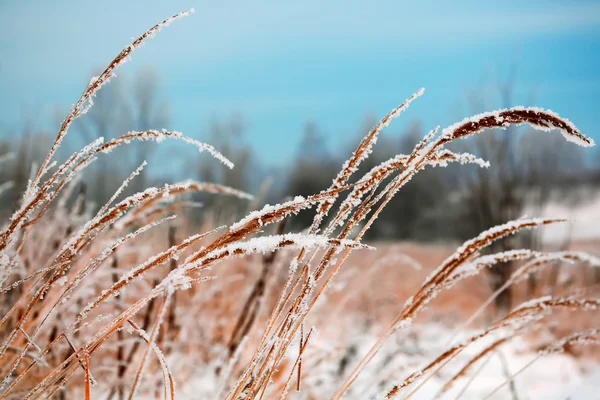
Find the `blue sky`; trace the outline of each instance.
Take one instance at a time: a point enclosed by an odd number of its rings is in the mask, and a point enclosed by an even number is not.
[[[465,101],[467,91],[477,88],[488,92],[516,66],[517,80],[513,105],[533,105],[549,108],[572,120],[583,132],[600,140],[596,121],[600,104],[600,2],[588,1],[375,1],[286,2],[276,1],[220,1],[56,1],[0,0],[0,131],[20,126],[23,109],[36,110],[42,125],[55,129],[52,108],[64,110],[76,100],[95,69],[105,65],[135,36],[165,17],[192,6],[197,13],[170,26],[134,54],[132,59],[119,73],[129,76],[140,67],[150,64],[160,73],[162,93],[169,101],[171,119],[168,127],[199,138],[210,119],[225,119],[236,113],[244,116],[246,141],[263,153],[264,161],[274,166],[285,162],[295,153],[305,120],[314,120],[322,129],[330,146],[348,148],[347,142],[356,140],[357,129],[367,113],[380,117],[420,87],[426,87],[425,95],[386,132],[392,136],[411,123],[419,119],[425,128],[452,123],[471,113]],[[500,106],[490,96],[490,107]]]

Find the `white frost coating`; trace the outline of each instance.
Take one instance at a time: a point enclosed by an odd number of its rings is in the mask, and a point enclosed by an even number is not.
[[[600,267],[600,258],[586,253],[580,252],[563,251],[559,252],[548,253],[541,256],[522,266],[513,273],[509,280],[511,282],[517,282],[542,269],[546,266],[553,262],[557,262],[558,261],[566,263],[566,265],[573,265],[577,263],[584,263],[593,268]]]
[[[151,214],[166,203],[164,202],[169,202],[173,199],[173,195],[179,193],[183,193],[189,190],[200,191],[205,191],[210,193],[235,196],[241,199],[252,200],[253,196],[245,192],[226,186],[211,183],[199,182],[189,180],[172,185],[165,184],[161,190],[163,191],[160,199],[154,198],[144,200],[144,202],[157,200],[153,206],[149,207],[141,207],[133,211],[123,218],[116,222],[115,227],[118,229],[122,229],[128,224],[136,219],[142,219],[146,216]],[[180,202],[179,205],[198,207],[201,203]]]
[[[400,382],[395,385],[399,385],[403,383],[411,384],[413,383],[423,376],[423,372],[419,370],[412,373],[410,377],[404,381]],[[380,392],[375,398],[377,400],[387,400],[389,399],[387,395],[390,390],[392,390],[392,386],[384,391]]]
[[[231,169],[235,166],[232,162],[210,145],[188,137],[177,131],[168,131],[164,129],[162,131],[154,130],[129,132],[121,137],[114,139],[106,143],[110,146],[103,150],[103,153],[109,153],[117,144],[126,144],[133,140],[140,140],[144,141],[149,140],[153,140],[159,143],[168,138],[178,139],[183,141],[196,147],[199,152],[207,152]]]
[[[47,165],[47,166],[42,173],[42,175],[46,174],[49,170],[53,168],[57,165],[57,161],[54,161]]]
[[[104,205],[99,213],[100,214],[104,213],[106,210],[116,199],[124,190],[133,179],[140,174],[147,164],[146,160],[144,160],[141,165],[134,170],[123,182],[120,186],[111,197],[108,202]]]
[[[535,227],[554,222],[560,222],[562,220],[552,219],[532,218],[534,219],[518,220],[509,222],[492,228],[483,232],[475,238],[467,241],[460,247],[426,278],[421,288],[425,290],[423,294],[418,300],[421,301],[421,307],[433,300],[444,287],[436,284],[436,279],[443,277],[447,274],[447,269],[454,264],[459,263],[455,268],[458,269],[462,263],[477,254],[478,251],[487,246],[494,241],[509,234],[513,234],[522,229]],[[450,271],[450,277],[456,278]],[[452,279],[450,279],[448,284],[452,284]],[[467,271],[472,267],[466,267]]]
[[[123,237],[116,239],[112,244],[105,248],[103,250],[99,256],[87,262],[83,269],[78,274],[74,280],[68,286],[61,295],[61,297],[68,296],[79,283],[87,276],[94,271],[120,246],[141,234],[167,221],[173,220],[176,216],[172,215],[152,222]],[[78,317],[73,324],[69,327],[69,331],[72,327],[81,321],[81,319],[91,310],[85,309]]]
[[[198,187],[199,190],[204,190],[211,193],[220,194],[225,194],[237,197],[241,199],[249,200],[253,200],[254,196],[248,193],[230,187],[217,184],[200,182],[190,180],[186,180],[178,185],[182,188],[189,188]],[[193,203],[194,206],[203,205],[200,203]]]
[[[600,329],[595,329],[593,328],[588,330],[580,332],[575,333],[560,339],[554,342],[545,348],[540,351],[540,354],[545,355],[550,355],[550,354],[564,351],[566,345],[581,345],[600,344]]]
[[[467,241],[462,245],[435,270],[430,275],[426,281],[430,281],[436,275],[447,265],[454,261],[473,253],[473,252],[489,245],[491,242],[488,238],[492,237],[496,240],[507,235],[516,233],[522,229],[529,229],[551,223],[560,222],[565,222],[561,219],[532,218],[530,219],[523,219],[512,221],[496,226],[485,231],[480,234],[475,238]]]
[[[424,93],[425,88],[421,88],[400,105],[393,110],[376,125],[361,142],[359,146],[364,146],[365,148],[362,154],[357,155],[357,151],[353,152],[352,157],[344,162],[340,171],[337,176],[333,181],[331,189],[339,189],[344,185],[353,173],[357,171],[360,164],[364,159],[368,158],[372,151],[372,146],[376,143],[378,134],[386,127],[390,124],[391,120],[395,118],[408,108],[413,101]],[[338,196],[336,193],[331,199],[320,200],[319,209],[328,201],[328,207],[321,213],[317,213],[314,218],[311,230],[314,233],[329,210]],[[351,162],[354,164],[353,167],[349,167]]]
[[[21,207],[11,216],[11,222],[21,219],[15,230],[19,229],[24,218],[29,217],[34,210],[33,203],[35,201],[40,189],[33,185],[33,180],[29,180],[28,187],[24,194],[21,203]],[[64,175],[69,169],[69,167],[89,153],[98,148],[104,141],[103,137],[100,137],[84,147],[78,152],[74,154],[63,164],[59,168],[54,174],[50,181],[56,184],[56,179]],[[81,170],[87,166],[92,160],[88,160],[87,162],[83,163],[76,169],[69,172],[64,182],[67,182],[73,179],[76,172]],[[37,205],[39,207],[55,197],[42,196]],[[57,191],[54,191],[54,196],[57,196]],[[28,214],[24,211],[29,209]],[[31,171],[35,171],[34,167]]]
[[[589,264],[589,266],[594,267],[600,267],[600,258],[588,253],[582,252],[573,252],[568,251],[564,252],[559,252],[558,254],[567,260],[574,262],[581,262]]]
[[[281,209],[290,207],[292,210],[282,214],[282,216],[288,216],[291,212],[295,214],[301,210],[311,207],[316,202],[310,202],[305,198],[301,196],[296,196],[293,200],[275,205],[266,205],[260,210],[251,212],[245,217],[230,226],[230,231],[234,231],[241,228],[254,219],[259,219],[263,216]],[[330,198],[334,198],[333,194]]]
[[[287,234],[267,236],[249,239],[248,241],[232,243],[220,249],[211,252],[197,261],[191,263],[187,262],[182,268],[188,270],[202,265],[207,260],[220,259],[234,255],[243,256],[254,253],[264,253],[274,251],[283,246],[295,248],[303,248],[307,249],[315,247],[344,247],[364,249],[373,249],[373,247],[350,240],[331,239],[321,235],[300,234],[296,233],[291,233]]]
[[[98,306],[103,299],[107,297],[106,294],[117,287],[126,284],[136,277],[142,276],[147,271],[150,266],[156,266],[161,265],[167,262],[190,245],[198,240],[211,234],[222,228],[221,226],[210,231],[200,234],[193,235],[184,240],[178,245],[173,246],[166,250],[150,257],[143,263],[134,268],[131,269],[126,273],[122,275],[118,282],[114,283],[113,286],[94,301],[89,303],[81,313],[76,322],[80,320],[84,317],[91,311]],[[169,219],[172,217],[168,217],[160,221]],[[162,259],[160,263],[158,263],[158,259]]]
[[[540,255],[540,253],[527,249],[516,249],[492,254],[479,257],[471,262],[464,263],[454,270],[448,278],[449,280],[457,278],[461,279],[478,274],[483,268],[490,267],[498,263],[526,259]]]
[[[563,121],[568,127],[574,131],[579,132],[578,128],[572,123],[569,119],[560,117],[558,114],[552,111],[537,107],[531,107],[517,106],[512,108],[513,110],[524,111],[531,111],[539,113],[545,113]],[[585,138],[589,140],[589,143],[563,129],[559,129],[559,131],[567,141],[578,145],[584,147],[591,147],[595,145],[595,141],[591,138],[587,137]],[[554,129],[558,129],[553,127],[549,128],[545,128],[540,126],[533,126],[537,129],[544,131],[550,131]]]
[[[466,118],[461,121],[449,126],[442,131],[442,137],[447,138],[451,138],[455,130],[461,126],[470,123],[475,123],[484,118],[490,117],[494,117],[499,124],[504,128],[515,124],[504,121],[501,113],[509,111],[522,111],[536,113],[541,113],[549,115],[562,121],[572,130],[579,133],[578,129],[572,122],[565,118],[562,118],[555,112],[537,107],[529,107],[517,106],[509,109],[501,109],[479,114]],[[571,133],[565,129],[554,126],[543,126],[526,122],[520,124],[528,124],[537,130],[548,132],[557,129],[567,141],[583,147],[591,147],[596,144],[593,139],[584,136],[587,141],[578,136]]]
[[[437,127],[429,132],[419,144],[415,148],[413,152],[414,156],[409,156],[407,163],[404,167],[403,171],[387,184],[384,190],[380,191],[376,197],[369,202],[370,205],[376,204],[385,197],[384,205],[394,196],[401,187],[409,181],[417,172],[423,168],[423,164],[419,164],[423,162],[427,163],[426,159],[427,155],[433,152],[438,142],[431,143],[426,147],[423,146],[434,136],[438,129]],[[363,232],[369,229],[379,214],[377,213],[372,216],[362,228]]]
[[[515,310],[522,310],[528,308],[533,308],[538,307],[546,308],[545,303],[549,302],[552,304],[571,304],[581,306],[583,310],[592,310],[597,309],[593,302],[597,303],[600,299],[592,299],[592,304],[588,303],[587,300],[578,299],[572,296],[556,298],[552,298],[551,296],[545,296],[539,298],[530,300],[520,304]]]
[[[355,185],[353,189],[340,206],[338,214],[325,231],[326,235],[330,233],[334,230],[336,226],[342,226],[346,220],[352,209],[360,205],[364,194],[370,191],[374,186],[378,185],[393,172],[403,167],[409,162],[410,156],[399,154],[374,167],[361,178]],[[473,163],[478,165],[483,168],[488,168],[490,163],[469,153],[454,153],[448,150],[443,149],[436,152],[426,163],[435,167],[445,167],[451,162],[458,162],[461,164]],[[423,147],[434,136],[437,131],[438,127],[427,134],[417,147]],[[375,202],[379,201],[387,191],[387,188],[379,194]]]
[[[170,389],[174,394],[175,390],[175,387],[171,385],[172,380],[168,377],[173,375],[172,374],[166,362],[164,355],[156,344],[155,340],[159,332],[159,329],[162,324],[165,315],[169,305],[172,300],[170,295],[167,294],[154,327],[149,336],[143,329],[136,327],[139,333],[147,343],[149,347],[146,351],[150,350],[150,349],[154,351],[161,365],[161,368],[163,372],[163,384],[165,388],[165,394]],[[140,378],[143,374],[147,364],[147,358],[144,356],[138,371]],[[131,393],[135,395],[139,386],[139,381],[135,380]]]
[[[89,84],[82,95],[74,106],[73,105],[63,122],[57,136],[41,166],[41,169],[33,179],[31,184],[27,189],[27,194],[37,189],[43,172],[46,168],[47,163],[49,163],[66,136],[71,125],[75,119],[88,112],[93,104],[93,99],[98,91],[114,76],[114,70],[127,61],[130,55],[134,50],[142,45],[145,40],[152,37],[164,27],[168,26],[174,21],[188,15],[193,12],[190,10],[182,12],[155,25],[123,49],[99,77],[92,77]]]
[[[468,153],[455,153],[449,150],[444,149],[435,153],[434,157],[428,161],[429,166],[430,165],[445,167],[448,165],[448,162],[457,162],[462,165],[469,164],[475,164],[482,168],[489,168],[490,166],[489,161],[484,160],[472,154]],[[443,159],[446,157],[451,157],[448,159]]]

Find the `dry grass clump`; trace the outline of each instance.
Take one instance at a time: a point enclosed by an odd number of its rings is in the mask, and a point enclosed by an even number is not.
[[[184,140],[229,166],[234,166],[212,147],[171,131],[131,132],[105,143],[99,138],[58,166],[52,159],[73,122],[91,108],[95,94],[136,47],[185,12],[157,24],[124,49],[86,89],[65,118],[53,144],[23,196],[21,205],[0,233],[0,263],[2,302],[0,357],[0,399],[19,398],[30,399],[79,396],[88,399],[95,393],[121,398],[134,396],[176,398],[175,385],[185,386],[194,366],[182,367],[183,362],[212,362],[217,395],[226,399],[255,398],[285,398],[293,383],[302,391],[303,353],[313,345],[316,328],[308,325],[308,318],[321,304],[337,273],[352,251],[370,248],[360,240],[395,194],[422,169],[457,162],[489,166],[473,155],[452,153],[444,145],[488,129],[523,123],[544,131],[558,130],[566,139],[583,146],[593,146],[593,141],[580,133],[574,125],[548,110],[518,107],[478,115],[442,130],[434,129],[407,155],[398,155],[356,179],[355,175],[362,161],[369,156],[381,130],[423,93],[421,89],[382,119],[363,139],[327,191],[257,210],[228,227],[209,227],[180,241],[171,222],[182,203],[176,199],[185,193],[200,191],[249,199],[250,195],[231,188],[209,183],[188,182],[147,189],[116,202],[123,189],[145,166],[136,169],[112,198],[95,213],[85,204],[85,195],[75,193],[81,171],[104,153],[135,140],[160,140],[171,138]],[[559,219],[520,219],[492,228],[463,244],[425,280],[417,292],[409,298],[377,341],[339,384],[333,398],[341,398],[389,338],[400,329],[410,329],[411,323],[439,293],[484,270],[510,260],[526,260],[499,292],[553,261],[582,262],[597,266],[600,262],[588,254],[566,252],[546,254],[525,249],[487,255],[480,255],[492,242],[523,230],[563,222]],[[448,342],[448,349],[428,365],[401,379],[382,394],[385,398],[415,393],[423,382],[471,344],[497,334],[502,335],[448,382],[449,386],[489,352],[544,321],[544,317],[559,307],[577,312],[596,309],[599,299],[571,297],[544,297],[525,302],[466,340]],[[248,296],[240,296],[249,285],[245,275],[224,275],[221,287],[200,284],[213,279],[218,266],[255,253],[263,253],[260,272]],[[315,206],[315,217],[307,233],[284,233],[283,224],[288,216]],[[546,351],[559,351],[567,345],[597,342],[598,330],[572,334]],[[238,312],[234,304],[243,304],[236,319],[218,315],[218,311]],[[210,325],[197,325],[197,313],[213,318]],[[467,327],[493,299],[497,292],[463,325]],[[287,257],[276,258],[274,252],[286,250]],[[298,343],[298,353],[289,360],[292,348]],[[167,247],[160,239],[168,236]],[[163,379],[154,379],[158,370]]]

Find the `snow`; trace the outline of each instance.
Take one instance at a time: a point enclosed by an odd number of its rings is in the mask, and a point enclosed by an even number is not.
[[[150,141],[152,140],[158,143],[160,143],[166,139],[169,138],[181,140],[197,148],[199,152],[207,152],[215,158],[231,169],[234,167],[234,164],[222,154],[216,150],[213,146],[188,137],[177,131],[169,131],[165,129],[161,130],[133,131],[107,142],[102,148],[101,151],[106,154],[111,152],[117,146],[130,143],[133,140]]]
[[[448,139],[452,138],[458,128],[468,124],[475,124],[486,118],[493,117],[498,124],[498,128],[502,129],[515,124],[505,121],[503,115],[511,111],[526,112],[535,115],[539,115],[541,120],[545,125],[531,123],[524,121],[519,124],[527,123],[535,129],[547,132],[554,130],[558,130],[567,141],[583,147],[591,147],[595,145],[594,140],[581,134],[574,124],[570,121],[549,110],[536,107],[529,107],[517,106],[509,109],[502,109],[478,114],[464,119],[446,128],[442,132],[442,137]],[[550,123],[549,118],[559,120],[564,126],[555,126]]]
[[[316,247],[332,247],[338,249],[344,247],[356,249],[366,249],[373,250],[373,247],[368,246],[352,240],[336,239],[331,239],[321,235],[316,235],[289,233],[287,234],[266,236],[254,238],[244,241],[235,242],[211,252],[198,260],[192,262],[193,256],[188,257],[185,264],[179,268],[188,270],[189,269],[204,268],[207,261],[211,263],[215,261],[221,261],[225,258],[233,256],[240,257],[255,253],[261,253],[263,254],[274,251],[284,247],[291,247],[297,249],[310,249]]]
[[[425,89],[421,88],[401,104],[387,114],[363,139],[360,143],[355,152],[353,152],[352,157],[343,163],[342,168],[332,183],[331,189],[339,189],[346,183],[353,173],[357,171],[359,166],[364,159],[368,158],[372,151],[373,145],[377,142],[378,134],[386,127],[390,124],[391,120],[400,115],[403,111],[407,109],[414,100],[423,95]],[[318,229],[324,217],[326,217],[328,212],[339,195],[337,194],[330,199],[323,199],[320,203],[318,208],[319,212],[315,216],[309,232],[313,233]]]
[[[296,196],[293,200],[279,204],[273,205],[266,204],[261,210],[251,212],[243,218],[230,226],[230,231],[234,231],[242,228],[247,224],[255,219],[259,219],[262,227],[262,217],[269,214],[282,210],[285,210],[278,220],[283,218],[291,213],[295,214],[304,209],[311,207],[316,202],[312,202],[308,199],[301,196]]]
[[[600,238],[600,191],[594,190],[589,194],[585,194],[586,201],[578,204],[570,204],[562,202],[550,202],[540,210],[530,207],[525,210],[526,214],[538,213],[541,217],[563,215],[568,219],[566,225],[545,227],[542,231],[542,240],[547,243],[563,243],[566,239],[586,241]]]
[[[505,368],[512,374],[539,357],[533,364],[515,377],[516,390],[521,400],[596,400],[600,384],[600,366],[589,361],[580,361],[562,353],[539,356],[524,339],[518,338],[500,347],[505,363],[504,367],[499,355],[494,353],[487,362],[483,359],[470,370],[469,375],[459,378],[447,393],[441,395],[440,400],[454,400],[470,379],[472,373],[478,373],[460,399],[465,400],[481,400],[506,380]],[[418,371],[443,351],[451,332],[445,325],[429,323],[414,326],[414,335],[408,336],[405,331],[399,332],[394,340],[384,346],[382,350],[365,369],[343,399],[367,399],[380,398],[383,392],[412,373]],[[303,356],[303,369],[302,392],[290,390],[288,398],[295,400],[313,398],[330,398],[348,372],[339,376],[340,358],[351,353],[347,368],[352,368],[378,336],[365,332],[358,334],[343,331],[337,328],[335,336],[346,336],[342,342],[330,332],[321,331],[319,336],[314,337]],[[213,362],[207,364],[199,363],[196,368],[197,374],[179,386],[178,399],[214,399],[219,390],[219,380],[212,373],[215,366]],[[479,344],[466,349],[436,375],[423,384],[410,399],[415,400],[431,400],[438,394],[447,381],[482,349],[485,344]],[[508,386],[503,386],[490,400],[512,399]],[[293,362],[298,354],[298,345],[294,344],[288,351],[289,362]],[[408,392],[402,392],[394,399],[403,399]],[[416,383],[408,388],[413,389],[422,381],[417,377]],[[463,332],[465,338],[472,332]],[[355,350],[349,353],[348,349],[352,346]]]

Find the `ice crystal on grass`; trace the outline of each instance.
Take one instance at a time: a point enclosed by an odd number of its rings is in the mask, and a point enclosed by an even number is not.
[[[104,362],[107,381],[100,383],[110,396],[124,397],[124,382],[131,388],[130,395],[155,396],[161,372],[164,398],[174,398],[175,381],[189,372],[182,364],[196,363],[200,351],[210,370],[206,382],[214,378],[226,399],[255,399],[285,394],[297,372],[297,389],[311,391],[320,371],[319,358],[337,350],[316,343],[306,346],[315,329],[303,334],[308,319],[332,306],[327,291],[334,286],[342,293],[350,287],[333,283],[352,250],[372,248],[360,242],[392,198],[417,174],[428,167],[444,167],[450,163],[473,164],[488,169],[489,163],[470,153],[455,153],[444,148],[449,142],[488,130],[523,124],[545,131],[558,129],[567,140],[586,147],[594,144],[569,121],[546,109],[517,107],[480,114],[450,126],[438,134],[438,127],[430,131],[409,154],[398,154],[348,183],[371,152],[381,131],[424,92],[420,90],[384,116],[357,146],[327,190],[251,212],[226,229],[203,227],[200,234],[192,226],[170,225],[165,239],[163,230],[155,229],[148,240],[136,240],[140,235],[171,219],[179,207],[196,205],[179,198],[196,190],[251,199],[249,194],[217,184],[190,181],[151,188],[117,200],[132,179],[142,171],[145,162],[132,173],[96,214],[81,196],[71,201],[82,171],[99,157],[110,157],[111,150],[138,141],[176,139],[207,153],[231,168],[234,164],[214,148],[175,131],[157,130],[130,132],[105,142],[100,137],[59,164],[53,159],[74,120],[88,111],[96,95],[137,47],[189,10],[158,23],[125,47],[88,86],[62,122],[56,137],[39,169],[35,167],[19,207],[0,233],[0,292],[7,298],[7,311],[0,321],[3,334],[0,346],[3,381],[0,397],[50,398],[60,390],[67,396],[78,396],[76,374],[83,369],[86,392],[94,371]],[[599,258],[582,253],[565,251],[545,253],[524,249],[481,255],[492,242],[525,229],[554,224],[562,219],[519,219],[491,228],[463,244],[425,279],[419,290],[412,294],[391,320],[384,331],[355,363],[349,374],[342,367],[326,390],[335,390],[332,382],[347,375],[333,396],[336,400],[346,393],[363,393],[350,388],[374,359],[378,373],[395,361],[390,357],[380,364],[376,357],[398,330],[417,331],[413,321],[442,290],[448,290],[460,281],[503,262],[523,260],[510,277],[489,299],[549,264],[557,262],[599,267]],[[600,300],[569,296],[539,298],[522,303],[488,326],[457,343],[451,338],[449,349],[400,381],[392,375],[369,383],[379,388],[393,385],[383,396],[390,399],[409,387],[415,393],[445,365],[469,346],[494,339],[492,346],[541,324],[554,309],[577,311],[596,310]],[[220,273],[222,261],[255,254],[249,267],[262,266],[257,281],[245,290],[254,277],[246,273]],[[306,234],[286,233],[282,220],[316,205],[313,221]],[[219,303],[240,299],[239,293],[247,302],[226,305],[228,311],[242,309],[228,349],[223,338],[229,328]],[[558,351],[570,344],[597,343],[598,330],[575,334],[555,343],[547,352]],[[407,256],[399,255],[386,259],[413,274],[418,265]],[[279,282],[278,267],[290,264],[285,282]],[[128,330],[143,339],[132,344],[122,336]],[[299,249],[295,257],[274,252],[283,249]],[[366,266],[376,275],[382,259]],[[333,206],[345,190],[349,192],[337,209]],[[149,354],[157,356],[159,369],[148,361]],[[196,290],[197,284],[220,279]],[[362,279],[364,270],[356,269],[355,276]],[[483,304],[463,327],[485,308]],[[328,226],[321,230],[321,224],[329,216]],[[359,293],[350,292],[346,297],[355,299]],[[37,345],[47,338],[49,346]]]
[[[106,143],[100,150],[101,151],[106,154],[111,152],[116,147],[125,144],[129,144],[132,140],[151,141],[155,141],[159,143],[169,138],[174,139],[181,140],[197,148],[199,152],[207,152],[212,156],[223,163],[230,169],[234,167],[234,164],[212,146],[189,137],[188,137],[177,131],[168,131],[164,129],[161,131],[156,130],[140,131],[133,131],[121,136]]]

